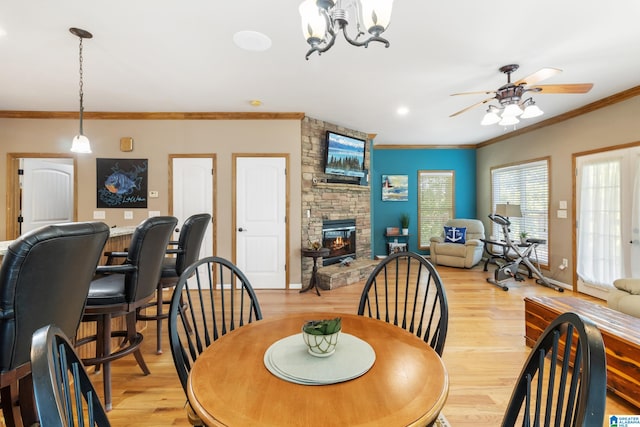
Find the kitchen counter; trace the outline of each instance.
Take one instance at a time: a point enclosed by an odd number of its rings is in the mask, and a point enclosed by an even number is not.
[[[126,227],[114,227],[110,229],[110,240],[116,237],[127,236],[131,236],[135,230],[135,226],[128,226]],[[7,251],[9,246],[14,240],[10,240],[8,241],[0,241],[0,259],[3,258]]]

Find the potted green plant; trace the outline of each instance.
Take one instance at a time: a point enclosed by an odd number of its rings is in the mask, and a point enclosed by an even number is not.
[[[526,242],[528,236],[528,233],[524,231],[520,233],[520,240],[521,244],[527,243]]]
[[[402,234],[407,235],[408,235],[410,219],[410,215],[407,213],[403,213],[401,216],[400,220],[401,222]]]
[[[325,357],[334,354],[341,328],[341,318],[337,317],[332,319],[312,320],[305,323],[302,328],[303,339],[308,347],[308,352],[312,355],[318,357]]]

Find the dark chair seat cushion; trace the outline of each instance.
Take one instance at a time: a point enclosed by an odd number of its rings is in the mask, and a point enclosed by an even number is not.
[[[125,293],[125,282],[124,284],[125,275],[121,274],[110,274],[92,281],[89,290],[87,301],[87,306],[100,305],[107,305],[124,303],[126,302]]]

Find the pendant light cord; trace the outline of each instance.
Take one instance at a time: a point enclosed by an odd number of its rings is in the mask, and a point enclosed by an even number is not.
[[[80,118],[79,123],[80,127],[79,131],[80,135],[83,135],[83,76],[83,38],[79,36],[79,74],[80,78],[79,83],[79,89],[80,111],[79,109]]]

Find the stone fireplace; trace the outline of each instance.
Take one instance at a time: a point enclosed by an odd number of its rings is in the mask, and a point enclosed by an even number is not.
[[[351,130],[305,116],[302,122],[302,204],[301,208],[302,216],[301,245],[306,248],[310,242],[323,242],[323,224],[327,221],[350,220],[355,222],[356,232],[354,258],[361,260],[371,260],[371,252],[370,186],[341,183],[332,183],[330,177],[324,174],[324,159],[325,135],[328,130],[367,140],[371,139],[368,134]],[[311,259],[302,257],[302,284],[308,283],[311,273],[313,263]],[[370,152],[368,144],[365,156],[365,168],[369,170]]]

